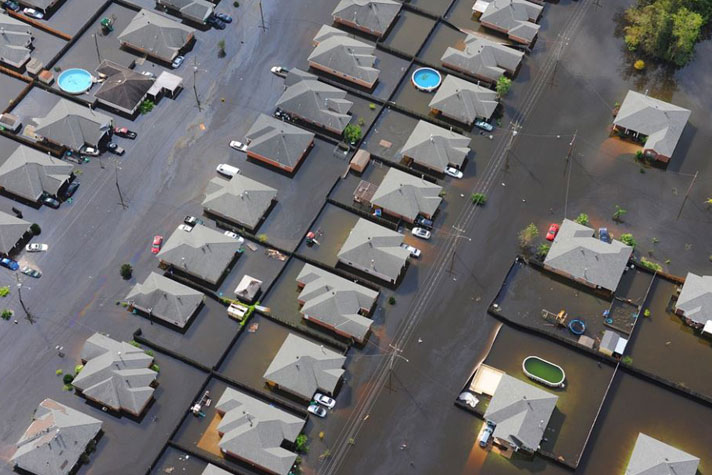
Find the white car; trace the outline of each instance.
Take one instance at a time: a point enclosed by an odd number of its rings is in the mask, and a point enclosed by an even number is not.
[[[313,398],[314,401],[328,408],[329,409],[333,409],[336,403],[336,401],[332,398],[320,393],[316,393]]]
[[[419,227],[414,227],[411,232],[413,236],[426,240],[431,238],[431,232],[423,228]]]
[[[238,174],[240,172],[239,168],[226,164],[219,164],[216,169],[217,172],[222,175],[231,178]]]
[[[147,71],[140,71],[140,75],[141,74],[147,77],[154,79],[156,78],[156,76],[153,72]]]
[[[246,145],[239,141],[234,140],[230,142],[229,146],[234,149],[240,151],[246,151]]]
[[[317,404],[312,404],[308,406],[307,411],[310,413],[322,418],[326,417],[327,413],[326,409],[325,409],[321,406]]]
[[[186,232],[191,232],[193,228],[194,227],[186,224],[180,224],[178,227],[178,229]]]
[[[32,243],[31,244],[27,244],[25,248],[27,252],[43,252],[48,250],[48,244]]]
[[[284,74],[288,73],[288,70],[287,69],[280,66],[273,66],[270,70],[272,73],[277,74]]]
[[[411,257],[418,258],[421,256],[421,250],[405,243],[401,243],[401,247],[409,251]]]
[[[40,19],[40,20],[44,18],[44,14],[41,12],[32,8],[25,8],[24,10],[23,8],[23,13],[27,16],[32,17],[30,18]]]
[[[235,233],[231,231],[226,231],[225,230],[224,235],[237,240],[240,244],[244,243],[244,238],[236,233]]]
[[[174,59],[171,64],[172,68],[175,69],[179,68],[183,63],[185,59],[185,57],[180,55],[175,58]]]
[[[463,172],[460,170],[454,167],[447,167],[445,171],[446,174],[454,178],[460,179],[463,178]]]

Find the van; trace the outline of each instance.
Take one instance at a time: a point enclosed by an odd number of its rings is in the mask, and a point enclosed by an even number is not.
[[[479,440],[479,444],[481,448],[486,448],[490,438],[494,429],[494,425],[488,422],[487,421],[485,429],[481,432],[481,434]]]

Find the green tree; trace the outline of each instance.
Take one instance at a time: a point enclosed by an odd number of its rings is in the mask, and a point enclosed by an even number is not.
[[[41,228],[38,224],[34,223],[30,225],[30,231],[31,231],[33,235],[37,236],[37,235],[41,234]]]
[[[362,134],[362,130],[360,126],[354,124],[350,124],[345,127],[343,135],[345,139],[352,145],[358,142],[361,138]]]
[[[575,222],[582,225],[587,226],[589,225],[589,218],[587,214],[585,213],[580,213],[575,220]]]
[[[543,260],[547,255],[550,249],[550,245],[545,243],[538,245],[537,252],[537,257],[538,257]]]
[[[139,109],[141,114],[146,114],[152,110],[154,108],[155,104],[154,102],[148,99],[146,99],[140,104]]]
[[[520,246],[524,249],[528,248],[531,244],[533,240],[537,238],[539,234],[537,227],[534,223],[530,223],[530,224],[520,231],[518,235]]]
[[[121,265],[120,270],[120,274],[123,279],[126,280],[130,279],[132,277],[132,273],[133,269],[131,265],[127,263]]]
[[[486,203],[487,199],[486,195],[482,193],[472,193],[471,198],[472,203],[476,205],[483,205]]]
[[[615,205],[615,210],[612,216],[612,219],[617,222],[623,222],[623,217],[627,212],[628,211],[624,209],[618,205]]]
[[[511,88],[512,83],[511,79],[504,76],[500,76],[496,83],[496,91],[499,97],[503,97],[507,95]]]
[[[63,383],[69,385],[67,384],[71,384],[74,379],[74,376],[71,374],[65,374],[63,377]]]
[[[298,435],[295,441],[295,448],[297,452],[303,453],[307,453],[309,449],[308,442],[308,436],[305,434],[301,434],[299,435]]]

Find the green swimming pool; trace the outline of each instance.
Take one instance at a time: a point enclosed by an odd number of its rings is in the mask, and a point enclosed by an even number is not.
[[[523,360],[522,366],[524,373],[530,378],[542,384],[552,387],[564,387],[565,373],[561,367],[555,364],[536,356],[529,356]]]

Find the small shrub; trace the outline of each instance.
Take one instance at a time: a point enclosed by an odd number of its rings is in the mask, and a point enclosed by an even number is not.
[[[295,448],[297,452],[302,453],[308,453],[308,436],[305,434],[301,434],[299,435],[298,435],[295,441]]]
[[[362,130],[360,126],[354,124],[350,124],[345,127],[343,134],[346,141],[352,144],[357,143],[361,139],[362,135]]]
[[[75,377],[71,374],[65,374],[62,379],[65,385],[66,384],[71,384],[74,378]]]
[[[132,273],[133,269],[131,265],[127,263],[121,265],[120,269],[120,273],[121,277],[125,280],[129,280],[132,277]]]
[[[155,107],[155,103],[148,99],[146,99],[140,104],[139,109],[141,114],[146,114],[150,112]]]
[[[500,76],[496,83],[496,91],[499,97],[503,97],[507,95],[511,88],[512,83],[511,79],[504,76]]]
[[[84,453],[82,453],[79,458],[80,465],[81,464],[87,464],[90,462],[90,458],[88,454]]]
[[[359,126],[364,126],[365,124],[365,120],[363,118],[359,118],[357,123],[358,123]]]
[[[154,352],[152,350],[148,349],[144,351],[145,354],[149,356],[154,357]]]
[[[149,368],[157,373],[161,372],[160,371],[160,369],[159,365],[158,365],[154,363],[154,364],[150,365],[152,366]]]
[[[0,314],[0,318],[1,318],[6,321],[11,319],[14,313],[13,311],[8,309],[4,309]]]
[[[63,370],[61,369],[57,369],[55,372],[56,375],[59,376],[63,374]]]
[[[376,108],[376,104],[374,103],[370,103],[369,105],[369,109],[371,110],[375,110]]]
[[[640,265],[650,270],[659,272],[663,270],[661,265],[655,262],[651,261],[644,257],[643,256],[640,260]]]
[[[130,340],[132,341],[129,341],[129,344],[137,348],[141,348],[140,344],[134,340]]]
[[[257,236],[258,241],[263,244],[267,242],[268,238],[268,237],[266,234],[262,233]]]
[[[352,446],[355,445],[355,440],[354,438],[350,438],[347,440],[347,444]]]
[[[52,69],[56,72],[59,73],[61,71],[61,67],[57,66],[56,66]]]
[[[671,259],[666,259],[665,262],[666,265],[669,265],[671,263]]]
[[[63,386],[63,390],[66,391],[72,391],[73,387],[71,384],[66,384],[64,385]]]
[[[538,237],[539,233],[535,223],[531,223],[520,231],[518,235],[520,245],[522,248],[526,248],[531,245],[532,241]]]
[[[226,52],[225,50],[226,44],[224,39],[220,39],[217,44],[218,48],[218,55],[221,59],[222,58],[226,56]]]
[[[641,71],[646,68],[644,67],[646,66],[644,61],[640,59],[639,59],[637,60],[636,60],[633,66],[636,70]]]
[[[486,195],[482,193],[472,193],[471,198],[472,203],[476,205],[483,205],[486,203],[487,199]]]
[[[319,460],[322,461],[327,459],[331,456],[331,452],[330,449],[325,449],[319,457]]]
[[[644,168],[642,167],[640,167],[639,172],[641,174],[645,174],[646,172]]]
[[[4,287],[0,287],[0,297],[5,297],[10,294],[10,290],[9,286],[2,286]]]
[[[636,247],[637,243],[631,233],[625,233],[620,236],[620,240],[625,244],[634,248]]]
[[[651,313],[649,309],[646,308],[643,313],[644,317],[650,317]]]
[[[79,374],[85,365],[79,364],[75,366],[74,371],[75,376]]]
[[[388,299],[388,303],[391,305],[395,305],[396,303],[396,298],[394,296],[390,296]]]
[[[237,8],[241,5],[240,4],[238,1],[234,1],[233,4],[234,7]]]
[[[540,245],[539,245],[537,249],[537,256],[541,259],[543,260],[547,255],[550,249],[550,245],[545,243]]]
[[[658,238],[656,237],[652,237],[652,239],[651,239],[653,244],[656,244],[660,242]]]
[[[318,435],[320,440],[324,440],[325,435],[324,431],[320,431]]]
[[[33,235],[36,236],[41,234],[41,228],[37,223],[33,223],[30,227],[30,230]]]
[[[632,365],[633,362],[633,358],[631,356],[625,355],[621,360],[621,362],[626,365]]]
[[[623,222],[623,217],[627,212],[628,211],[624,209],[619,206],[620,205],[615,205],[615,210],[613,214],[612,219],[617,222]]]
[[[589,216],[585,213],[580,213],[575,220],[575,222],[582,225],[587,226],[589,225]]]

